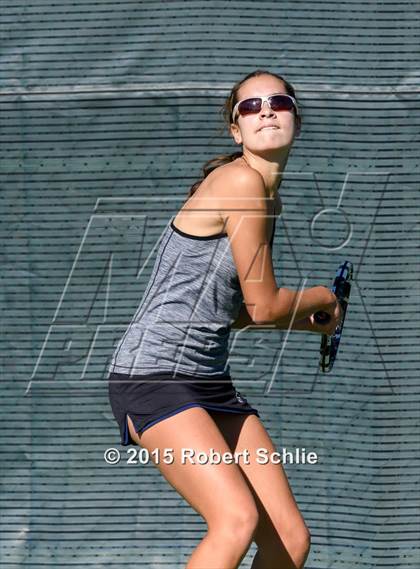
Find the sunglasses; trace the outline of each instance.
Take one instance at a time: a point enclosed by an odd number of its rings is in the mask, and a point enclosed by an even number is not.
[[[236,116],[238,114],[242,116],[259,113],[264,102],[267,102],[270,108],[274,111],[295,111],[296,115],[299,115],[299,112],[296,99],[290,95],[282,94],[275,94],[270,96],[249,98],[237,102],[232,111],[232,122],[235,122]]]

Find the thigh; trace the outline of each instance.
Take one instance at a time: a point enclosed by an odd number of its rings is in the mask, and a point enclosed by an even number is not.
[[[181,453],[183,449],[195,451],[194,460],[199,452],[209,454],[212,448],[221,453],[230,452],[228,445],[213,419],[205,409],[194,406],[161,421],[139,434],[135,432],[133,424],[128,416],[128,423],[131,437],[142,447],[148,449],[151,454],[154,449],[172,449],[171,454],[174,458],[173,463],[167,464],[151,455],[154,463],[168,482],[205,520],[210,526],[213,522],[219,526],[236,519],[235,516],[240,516],[241,521],[258,517],[258,511],[252,494],[238,465],[223,463],[191,464],[190,461],[181,462]]]
[[[302,515],[300,512],[282,465],[269,462],[265,464],[260,464],[255,460],[257,448],[267,449],[268,453],[278,452],[274,444],[261,421],[256,415],[239,416],[215,412],[212,416],[228,444],[232,452],[240,452],[246,449],[250,452],[249,465],[241,462],[239,464],[258,507],[259,515],[259,522],[255,536],[255,541],[259,547],[267,549],[279,547],[294,539],[297,533],[304,533],[308,531]]]

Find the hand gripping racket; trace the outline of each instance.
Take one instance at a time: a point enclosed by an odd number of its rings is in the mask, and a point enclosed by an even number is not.
[[[328,372],[332,370],[339,346],[341,338],[343,327],[351,289],[351,282],[353,275],[353,266],[351,262],[346,261],[338,267],[331,291],[336,295],[337,299],[341,306],[343,311],[341,320],[337,326],[334,334],[330,336],[323,334],[321,340],[319,366],[321,371]],[[319,324],[327,324],[331,317],[328,313],[323,311],[319,311],[314,314],[314,320]]]

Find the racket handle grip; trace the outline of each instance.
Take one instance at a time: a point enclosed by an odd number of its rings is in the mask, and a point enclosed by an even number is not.
[[[321,311],[319,311],[314,314],[314,320],[319,324],[326,324],[331,320],[331,316],[327,312]]]

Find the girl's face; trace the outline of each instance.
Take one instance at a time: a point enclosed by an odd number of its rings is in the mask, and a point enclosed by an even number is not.
[[[275,157],[277,151],[284,150],[292,145],[295,136],[299,134],[300,126],[293,111],[274,111],[269,107],[268,102],[264,102],[259,113],[243,116],[237,115],[235,123],[231,123],[231,132],[236,144],[243,144],[243,147],[256,154],[269,156],[271,158]],[[252,77],[242,84],[237,95],[237,102],[250,97],[266,96],[281,93],[288,94],[282,81],[270,75],[263,75],[256,77]],[[271,128],[265,128],[268,124]]]

